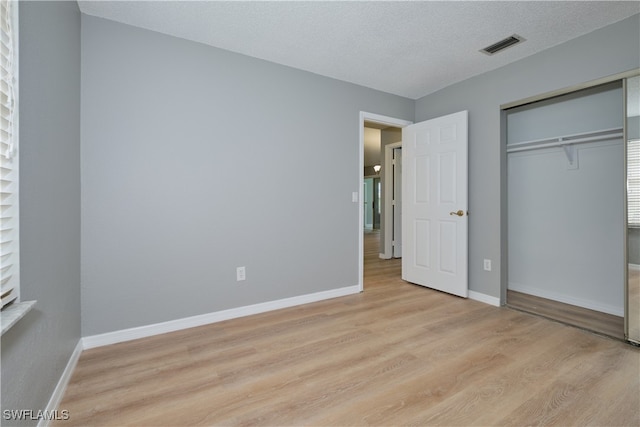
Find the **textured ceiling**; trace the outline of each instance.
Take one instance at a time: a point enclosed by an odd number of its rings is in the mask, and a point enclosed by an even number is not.
[[[623,19],[640,12],[640,1],[590,1],[470,1],[355,2],[323,1],[287,2],[277,1],[79,1],[80,9],[84,13],[168,34],[387,92],[416,99],[454,83],[499,67]],[[493,56],[484,55],[478,50],[515,33],[527,40]]]

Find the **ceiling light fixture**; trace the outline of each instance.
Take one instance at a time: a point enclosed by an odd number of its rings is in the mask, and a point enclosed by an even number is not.
[[[381,169],[381,165],[374,165],[373,168],[375,173],[377,174],[379,173]]]

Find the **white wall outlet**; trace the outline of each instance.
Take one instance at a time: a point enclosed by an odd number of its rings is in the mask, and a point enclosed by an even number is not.
[[[491,260],[489,259],[484,259],[484,270],[487,271],[491,271],[492,267],[491,266]]]
[[[236,272],[237,281],[242,281],[246,280],[246,270],[244,266],[240,266],[242,267],[237,267]]]

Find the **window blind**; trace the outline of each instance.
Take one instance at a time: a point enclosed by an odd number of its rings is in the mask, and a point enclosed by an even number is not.
[[[17,112],[16,104],[17,100],[16,57],[15,53],[16,39],[14,31],[14,1],[8,0],[0,0],[0,162],[0,193],[0,291],[1,309],[19,298],[19,284],[18,201]]]
[[[640,139],[629,140],[627,144],[627,205],[628,225],[635,227],[640,227]]]

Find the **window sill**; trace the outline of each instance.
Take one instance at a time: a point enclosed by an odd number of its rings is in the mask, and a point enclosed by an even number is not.
[[[35,300],[31,301],[26,301],[13,304],[0,312],[0,322],[2,329],[2,336],[7,331],[14,325],[32,309],[36,302]]]

